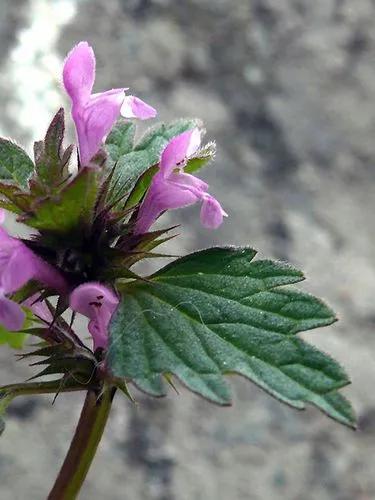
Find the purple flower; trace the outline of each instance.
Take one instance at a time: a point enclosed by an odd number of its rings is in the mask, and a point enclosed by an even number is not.
[[[37,256],[21,241],[9,235],[5,229],[0,227],[0,323],[5,326],[8,330],[15,331],[22,329],[25,317],[25,314],[20,305],[8,298],[7,295],[11,294],[23,287],[26,283],[32,279],[39,281],[48,287],[61,292],[66,291],[66,284],[64,279],[57,270]],[[4,221],[4,211],[0,211],[0,222]]]
[[[81,285],[74,289],[70,297],[70,306],[73,310],[82,314],[90,319],[88,327],[93,339],[94,345],[94,351],[98,348],[106,348],[108,340],[108,326],[112,316],[117,307],[119,300],[116,294],[106,286],[95,282],[90,282]]]
[[[148,119],[156,116],[156,110],[135,96],[125,96],[125,88],[113,89],[102,93],[92,94],[95,77],[95,56],[92,48],[85,42],[81,42],[70,51],[65,61],[63,72],[63,80],[65,88],[72,101],[72,116],[75,123],[79,145],[80,163],[85,166],[98,151],[103,141],[117,119],[120,113],[126,118]]]
[[[47,323],[52,323],[53,319],[53,316],[45,301],[42,300],[40,294],[36,293],[24,301],[22,305],[28,308],[32,311],[34,315],[43,320]]]
[[[218,201],[207,192],[209,186],[197,177],[184,172],[187,161],[199,148],[201,140],[200,130],[196,128],[185,132],[173,138],[163,151],[159,165],[159,170],[154,176],[150,187],[140,208],[135,228],[135,234],[145,233],[159,216],[166,210],[180,208],[191,205],[199,201],[202,202],[200,217],[203,226],[210,229],[215,229],[220,226],[223,221],[223,217],[227,215]]]

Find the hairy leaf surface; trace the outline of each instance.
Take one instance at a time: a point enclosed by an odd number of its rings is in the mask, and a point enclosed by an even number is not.
[[[11,180],[20,184],[23,188],[27,188],[28,184],[28,181],[32,174],[34,169],[34,165],[31,159],[23,149],[13,142],[2,138],[0,138],[0,178],[6,180]]]
[[[280,400],[300,409],[308,402],[316,405],[333,418],[348,425],[353,425],[354,419],[350,404],[336,391],[350,382],[342,368],[331,358],[297,337],[299,332],[331,324],[336,320],[333,312],[320,300],[306,293],[285,286],[301,281],[303,277],[301,272],[286,264],[267,260],[254,260],[256,252],[249,248],[214,248],[198,252],[177,260],[152,276],[149,281],[137,281],[124,287],[119,308],[112,321],[109,354],[109,363],[114,375],[132,380],[141,389],[158,397],[165,393],[163,378],[175,375],[191,390],[214,402],[225,405],[231,402],[230,390],[223,376],[227,374],[242,374]]]

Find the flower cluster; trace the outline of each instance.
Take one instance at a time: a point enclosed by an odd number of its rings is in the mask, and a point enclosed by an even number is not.
[[[51,235],[44,235],[41,228],[39,237],[43,244],[38,243],[38,235],[32,240],[23,240],[9,235],[4,228],[0,228],[0,323],[10,331],[22,330],[25,320],[25,311],[28,307],[44,322],[53,324],[54,318],[44,299],[54,295],[72,311],[80,313],[89,318],[88,328],[93,339],[94,349],[106,349],[109,323],[119,301],[113,279],[82,272],[80,276],[67,272],[67,249],[62,259],[58,249],[46,249],[45,241],[51,241]],[[97,212],[92,231],[94,244],[104,235],[108,247],[105,256],[128,251],[131,242],[148,241],[147,235],[152,225],[166,210],[184,207],[201,202],[201,222],[204,227],[214,229],[220,226],[226,214],[217,200],[208,193],[208,185],[190,173],[184,171],[190,160],[194,158],[201,146],[201,129],[197,126],[173,136],[163,149],[148,188],[135,206],[131,208],[130,222],[121,225],[124,234],[116,234],[116,221],[128,213],[126,210],[115,214],[111,212],[112,205],[100,207],[110,175],[103,182],[100,173],[94,177],[94,182],[102,182],[95,205]],[[94,158],[99,152],[119,117],[144,120],[157,116],[155,109],[137,97],[126,94],[127,88],[118,88],[99,93],[92,93],[95,77],[95,57],[92,49],[87,42],[81,42],[72,49],[65,61],[63,71],[63,84],[71,100],[71,112],[77,134],[78,172],[89,171],[97,172],[101,170]],[[19,293],[30,283],[37,283],[30,294]],[[17,197],[17,203],[28,198],[23,194]],[[30,183],[30,191],[35,190],[38,183]],[[143,245],[141,254],[147,255],[147,245]],[[26,207],[28,212],[36,205],[30,204]],[[104,261],[102,255],[98,267]],[[0,219],[4,221],[4,210]],[[22,220],[27,223],[27,216]],[[83,261],[91,261],[85,257]]]

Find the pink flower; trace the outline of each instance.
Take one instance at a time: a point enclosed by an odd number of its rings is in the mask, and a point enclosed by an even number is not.
[[[117,295],[110,289],[106,286],[95,282],[90,282],[81,285],[74,289],[70,297],[70,306],[73,310],[82,314],[90,319],[88,328],[93,338],[94,346],[94,351],[98,348],[106,348],[108,340],[108,328],[112,315],[116,309],[119,302]]]
[[[16,331],[21,329],[24,323],[25,315],[20,305],[8,298],[7,295],[11,294],[23,287],[26,283],[32,279],[39,281],[48,287],[58,291],[62,291],[66,290],[66,284],[64,279],[57,270],[36,255],[21,241],[9,235],[5,229],[0,227],[0,323],[5,326],[8,330]],[[4,218],[4,212],[1,210],[0,223]]]
[[[220,226],[223,221],[223,217],[227,215],[218,201],[207,192],[209,186],[197,177],[183,172],[188,159],[198,150],[201,140],[200,131],[196,128],[185,132],[173,138],[163,151],[159,165],[159,170],[154,176],[150,187],[140,208],[135,228],[135,234],[145,233],[159,216],[166,210],[185,207],[201,201],[202,205],[200,217],[203,226],[210,229],[215,229]]]
[[[24,301],[21,305],[28,307],[34,314],[34,315],[43,320],[47,323],[52,323],[53,319],[53,316],[45,301],[41,300],[40,294],[36,293]]]
[[[79,145],[80,161],[83,166],[87,165],[91,159],[98,151],[105,137],[109,132],[117,119],[120,113],[126,118],[148,119],[156,116],[156,110],[135,96],[125,96],[125,88],[114,89],[100,93],[92,94],[95,77],[95,56],[92,48],[85,42],[81,42],[70,51],[65,61],[63,72],[63,80],[65,88],[72,101],[72,116],[75,123]]]

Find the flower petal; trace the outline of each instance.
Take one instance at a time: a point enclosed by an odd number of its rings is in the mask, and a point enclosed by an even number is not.
[[[8,264],[10,258],[13,253],[23,245],[19,240],[10,236],[4,228],[0,227],[0,276]]]
[[[192,129],[182,133],[172,139],[165,148],[161,155],[160,166],[160,170],[165,178],[167,178],[179,164],[185,161],[190,144],[191,138],[193,133]]]
[[[87,42],[83,41],[74,47],[69,53],[65,61],[63,71],[63,80],[66,91],[74,103],[78,103],[79,102],[83,104],[89,99],[93,86],[95,78],[95,56],[93,50]]]
[[[137,118],[143,120],[153,118],[158,114],[155,109],[137,97],[133,96],[126,96],[124,100],[123,104],[121,108],[121,115],[126,118]]]
[[[193,155],[199,148],[201,144],[201,132],[198,128],[194,128],[192,131],[189,144],[187,151],[187,157],[189,157]]]
[[[196,189],[198,191],[207,192],[209,185],[197,177],[183,172],[176,172],[178,173],[173,173],[169,176],[168,180],[183,187]]]
[[[4,268],[1,277],[1,285],[5,293],[12,293],[19,289],[35,276],[36,271],[36,267],[33,253],[29,249],[22,245],[11,254],[6,266]]]
[[[90,321],[89,320],[88,329],[93,339],[94,347],[94,351],[99,348],[105,349],[107,345],[108,341],[108,332],[107,328],[111,317],[112,316],[107,314],[104,316],[99,316],[95,319]]]
[[[200,217],[202,225],[208,229],[216,229],[222,224],[224,216],[227,216],[226,212],[223,210],[219,202],[213,197],[207,194],[203,201]]]
[[[145,198],[140,208],[135,228],[135,234],[141,234],[146,232],[156,220],[165,210],[181,208],[194,204],[199,200],[199,196],[192,190],[163,178],[161,174],[159,173],[154,176],[153,181]]]
[[[92,282],[83,284],[74,289],[70,297],[70,306],[73,310],[82,314],[90,319],[89,326],[89,330],[93,338],[94,345],[94,349],[100,347],[105,348],[108,340],[108,326],[113,313],[117,307],[119,300],[115,293],[107,287],[99,283]]]
[[[4,291],[0,291],[0,323],[7,329],[11,331],[17,331],[22,329],[25,319],[25,314],[20,305],[4,296]]]
[[[98,302],[114,311],[118,303],[118,297],[113,291],[106,286],[95,282],[87,282],[75,288],[70,297],[70,305],[72,309],[88,317],[92,317],[92,312],[96,310],[93,303]]]
[[[54,290],[58,291],[60,293],[66,293],[68,285],[65,279],[59,271],[54,267],[34,254],[33,255],[35,264],[35,270],[34,279]]]
[[[81,164],[84,166],[88,164],[91,159],[99,150],[105,137],[109,132],[118,118],[124,98],[124,88],[112,90],[98,94],[94,94],[90,99],[89,103],[82,109],[73,108],[72,114],[76,125],[79,143],[80,157]]]
[[[41,296],[40,294],[36,293],[24,301],[22,305],[27,307],[38,317],[49,323],[53,322],[53,317],[51,311],[43,300],[40,300]]]

